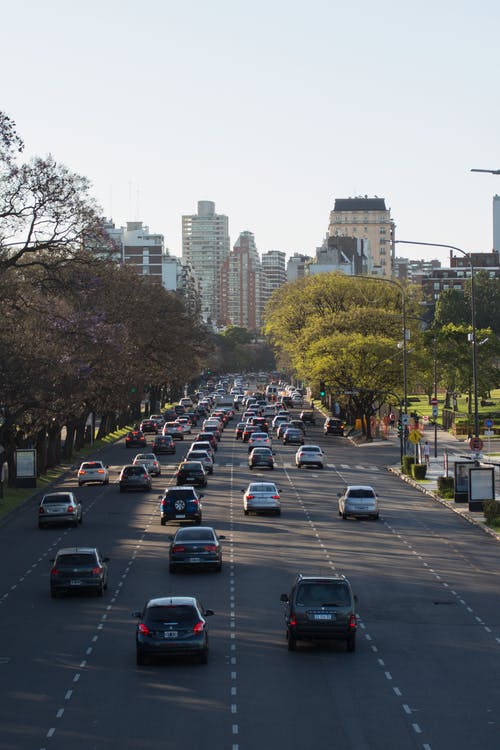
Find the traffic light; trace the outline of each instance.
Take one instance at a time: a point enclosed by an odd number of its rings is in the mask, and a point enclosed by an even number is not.
[[[326,393],[325,383],[324,381],[320,381],[320,397],[323,398],[325,397]]]

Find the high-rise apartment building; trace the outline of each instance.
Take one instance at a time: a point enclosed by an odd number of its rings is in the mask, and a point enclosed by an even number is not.
[[[160,283],[162,283],[162,263],[164,252],[164,236],[161,234],[151,234],[148,227],[141,222],[134,221],[128,222],[122,236],[123,262],[134,266],[140,274],[150,276]]]
[[[493,198],[493,249],[499,251],[500,251],[500,196],[496,194]]]
[[[182,220],[182,255],[183,261],[190,264],[199,284],[201,299],[201,317],[215,327],[219,325],[221,320],[221,312],[219,290],[219,279],[222,265],[229,255],[230,249],[230,242],[227,216],[215,214],[215,203],[211,201],[198,201],[198,213],[194,215],[183,215]]]
[[[272,250],[262,254],[261,258],[262,278],[262,310],[274,291],[287,282],[286,261],[286,255],[284,251]]]
[[[252,331],[259,331],[261,323],[262,297],[262,285],[261,264],[253,233],[244,230],[239,236],[232,251],[221,266],[220,281],[221,325],[233,325],[245,328]]]
[[[392,265],[394,250],[393,242],[395,225],[385,204],[385,200],[377,197],[371,198],[366,196],[353,198],[335,200],[334,208],[331,212],[328,233],[330,237],[343,236],[359,238],[369,242],[369,251],[373,260],[372,272],[387,276],[392,276]]]
[[[287,281],[292,282],[300,278],[304,277],[307,264],[313,259],[309,256],[298,253],[296,253],[288,259],[287,266]]]

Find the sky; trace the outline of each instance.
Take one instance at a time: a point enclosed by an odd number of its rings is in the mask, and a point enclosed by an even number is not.
[[[498,61],[499,0],[376,0],[251,0],[140,0],[86,0],[85,4],[69,0],[0,0],[0,107],[15,121],[28,155],[50,155],[92,182],[94,197],[117,226],[141,219],[153,233],[162,233],[171,253],[181,255],[181,215],[196,213],[198,200],[214,200],[217,213],[227,215],[232,246],[241,231],[253,231],[259,251],[278,250],[313,254],[326,235],[335,199],[363,195],[383,197],[395,223],[397,239],[450,244],[469,251],[492,251],[492,198],[500,189],[500,176],[471,173],[470,168],[500,169],[500,67]],[[447,266],[450,251],[399,245],[396,255],[413,258],[439,258]]]

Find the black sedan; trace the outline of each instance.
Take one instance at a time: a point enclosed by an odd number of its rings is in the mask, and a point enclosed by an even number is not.
[[[209,527],[198,526],[180,528],[172,538],[169,554],[169,569],[172,574],[183,568],[193,567],[202,568],[208,567],[220,573],[222,567],[222,553],[220,541],[226,538],[222,535],[218,536],[213,528]]]
[[[250,469],[257,468],[265,468],[274,469],[275,464],[272,450],[269,447],[264,446],[253,448],[249,455],[248,461]]]
[[[205,609],[197,599],[191,596],[175,596],[150,599],[142,610],[131,615],[140,619],[136,627],[136,659],[139,666],[145,665],[150,658],[181,655],[190,655],[198,658],[201,663],[208,663],[208,630],[205,618],[214,614],[213,610]]]
[[[187,460],[180,463],[175,475],[177,485],[188,485],[202,487],[207,487],[207,473],[201,461],[193,461]]]
[[[174,440],[171,435],[157,435],[154,440],[152,446],[152,450],[156,455],[165,454],[176,454],[176,444]]]

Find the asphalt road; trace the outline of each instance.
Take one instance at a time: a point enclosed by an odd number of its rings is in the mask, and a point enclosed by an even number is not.
[[[84,505],[84,523],[79,529],[37,529],[35,502],[28,503],[0,527],[3,566],[0,570],[0,750],[166,750],[183,748],[380,750],[410,748],[468,750],[498,748],[500,681],[499,543],[388,473],[384,465],[397,461],[398,448],[384,443],[357,448],[344,438],[322,436],[320,427],[310,428],[310,441],[323,445],[328,456],[325,470],[294,468],[294,448],[276,444],[278,468],[272,473],[247,469],[247,446],[233,439],[234,422],[225,430],[203,503],[204,522],[226,535],[223,572],[168,574],[168,537],[176,525],[160,526],[158,493],[172,481],[172,469],[189,442],[179,444],[177,457],[162,456],[163,471],[151,493],[119,493],[116,485],[77,487],[76,476],[67,477],[60,485],[75,488]],[[301,644],[294,654],[287,651],[280,598],[298,573],[346,573],[358,597],[359,624],[357,650],[351,655],[341,643],[325,646]],[[134,620],[131,616],[152,595],[193,594],[216,613],[210,620],[210,659],[206,666],[177,659],[138,668],[135,663]],[[82,595],[52,600],[49,595],[49,561],[59,547],[77,544],[96,545],[110,558],[110,586],[104,598]],[[381,498],[381,521],[342,520],[337,513],[336,494],[345,483],[372,483]],[[256,477],[275,480],[282,491],[282,517],[243,515],[241,490]],[[111,481],[135,453],[118,443],[101,456],[113,467]]]

